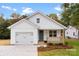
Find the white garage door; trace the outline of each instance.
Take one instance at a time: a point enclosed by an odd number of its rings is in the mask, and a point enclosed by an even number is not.
[[[33,44],[33,32],[20,32],[16,33],[16,43],[19,44]]]

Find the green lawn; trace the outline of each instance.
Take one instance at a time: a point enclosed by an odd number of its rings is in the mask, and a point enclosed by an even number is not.
[[[79,40],[69,39],[64,40],[67,41],[70,46],[74,46],[73,47],[72,49],[56,49],[49,51],[39,52],[38,55],[41,56],[79,56]]]

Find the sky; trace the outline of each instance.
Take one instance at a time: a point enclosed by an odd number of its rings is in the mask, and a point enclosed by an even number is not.
[[[22,15],[27,14],[31,14],[37,11],[44,12],[42,13],[49,14],[54,13],[58,15],[60,14],[62,10],[61,7],[62,4],[60,3],[0,3],[0,14],[3,14],[5,18],[10,18],[10,15],[13,13],[17,13]]]

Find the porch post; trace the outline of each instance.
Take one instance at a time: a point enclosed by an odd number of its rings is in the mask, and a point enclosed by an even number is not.
[[[63,29],[62,32],[62,42],[64,45],[65,35],[65,29]]]

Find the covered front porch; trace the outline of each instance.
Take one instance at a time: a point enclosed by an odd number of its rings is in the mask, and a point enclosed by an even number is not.
[[[57,29],[55,30],[38,30],[38,36],[39,40],[38,42],[39,44],[43,43],[41,44],[46,43],[53,43],[57,44],[60,43],[64,43],[64,30],[60,29],[62,30]]]

